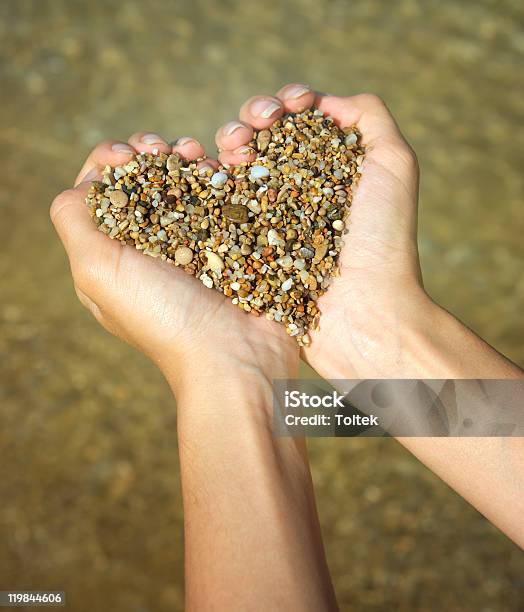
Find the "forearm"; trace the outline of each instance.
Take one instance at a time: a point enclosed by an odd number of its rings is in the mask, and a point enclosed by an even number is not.
[[[370,329],[362,327],[355,332],[358,342],[349,343],[339,351],[335,351],[335,371],[322,374],[328,378],[355,378],[355,370],[358,378],[473,379],[522,379],[522,370],[491,347],[448,313],[420,294],[420,298],[396,310],[392,308]],[[398,440],[432,470],[517,543],[524,547],[524,438],[508,437],[399,437]],[[414,419],[416,410],[420,406],[414,406]]]
[[[198,375],[174,385],[177,396],[178,428],[185,520],[187,610],[326,610],[337,609],[324,555],[304,441],[300,439],[274,437],[272,431],[272,393],[270,380],[247,367],[234,365],[203,379]]]
[[[312,365],[325,379],[357,378],[362,379],[447,379],[482,378],[498,379],[523,377],[522,370],[498,352],[449,313],[432,301],[421,288],[410,290],[402,300],[397,296],[380,299],[380,292],[372,287],[362,295],[365,301],[358,307],[352,308],[349,315],[341,325],[336,338],[330,338],[325,350],[320,351]]]

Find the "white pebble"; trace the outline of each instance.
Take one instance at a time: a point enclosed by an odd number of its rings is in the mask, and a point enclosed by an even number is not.
[[[289,268],[293,266],[293,260],[291,256],[287,255],[278,259],[277,260],[277,264],[283,267],[284,268]]]
[[[249,177],[251,181],[255,181],[262,178],[269,177],[270,173],[269,169],[263,166],[253,166],[250,171],[250,177]]]
[[[345,145],[347,146],[351,146],[355,144],[356,144],[358,139],[357,134],[353,133],[351,133],[347,135],[345,139]]]
[[[237,282],[234,282],[230,284],[230,288],[234,291],[236,291],[240,290],[241,284]]]
[[[202,274],[200,277],[200,279],[204,285],[208,288],[212,288],[213,286],[213,280],[206,274]]]
[[[206,251],[205,254],[207,258],[207,262],[208,266],[212,271],[217,273],[222,271],[224,268],[224,263],[219,255],[215,253],[210,251]]]
[[[287,280],[282,283],[281,288],[284,291],[289,291],[291,288],[293,284],[293,280],[290,278],[287,279]]]
[[[335,220],[333,223],[333,228],[337,231],[343,231],[345,227],[345,225],[343,221],[341,220]]]
[[[270,229],[267,234],[268,244],[271,246],[277,246],[283,244],[285,244],[281,236],[276,230],[272,229]]]
[[[220,188],[226,183],[228,179],[228,175],[222,172],[216,172],[211,178],[210,182],[213,187],[216,188]]]

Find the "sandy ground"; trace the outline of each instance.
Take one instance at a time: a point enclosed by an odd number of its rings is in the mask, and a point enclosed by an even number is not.
[[[523,250],[524,158],[523,105],[524,13],[518,0],[463,2],[402,0],[396,3],[295,0],[287,2],[78,2],[70,0],[4,0],[0,5],[0,127],[2,248],[0,280],[0,589],[65,589],[70,611],[145,612],[183,610],[183,541],[174,402],[160,374],[144,358],[100,329],[76,301],[64,253],[47,219],[51,197],[69,185],[91,147],[103,137],[125,138],[135,130],[157,131],[167,138],[193,134],[211,148],[215,127],[232,118],[243,99],[255,93],[272,92],[291,79],[339,94],[370,90],[384,96],[419,155],[422,172],[420,230],[425,283],[433,296],[516,362],[524,363],[523,293]],[[520,550],[391,439],[321,440],[310,443],[312,462],[329,561],[342,610],[374,611],[515,612],[524,608],[524,559]]]

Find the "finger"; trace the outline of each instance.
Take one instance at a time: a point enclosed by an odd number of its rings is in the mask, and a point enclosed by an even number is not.
[[[148,153],[163,152],[167,153],[171,152],[171,147],[162,137],[155,133],[149,132],[136,132],[128,139],[128,143],[138,151]]]
[[[295,113],[304,111],[308,108],[312,107],[315,101],[315,93],[309,86],[302,84],[289,84],[282,87],[276,95],[282,102],[285,112]]]
[[[251,125],[237,121],[230,121],[218,129],[215,136],[215,140],[218,151],[226,150],[231,151],[239,147],[247,145],[253,138],[253,129]]]
[[[114,241],[107,240],[106,236],[99,231],[90,216],[85,201],[92,180],[100,179],[102,174],[95,169],[90,173],[87,180],[79,184],[76,188],[66,190],[57,196],[52,204],[50,212],[51,219],[67,252],[73,272],[81,265],[85,266],[87,262],[105,260],[109,248],[117,245]]]
[[[199,170],[199,174],[211,176],[219,167],[219,162],[214,159],[205,157],[207,158],[197,163],[197,169]]]
[[[203,146],[195,139],[188,137],[180,137],[172,143],[172,151],[178,153],[185,161],[191,161],[205,157],[205,151]]]
[[[361,94],[349,97],[341,97],[321,94],[317,96],[316,105],[325,115],[330,115],[340,127],[349,127],[356,124],[362,134],[362,140],[365,145],[373,145],[390,142],[401,142],[406,143],[394,119],[386,105],[379,97],[372,94]]]
[[[263,129],[272,125],[274,121],[281,117],[284,112],[283,104],[278,98],[271,96],[255,96],[246,101],[242,106],[240,110],[240,120],[252,126],[257,129]]]
[[[232,151],[225,150],[220,152],[218,158],[220,163],[227,165],[238,165],[240,164],[254,161],[256,158],[256,153],[250,146],[243,145]]]
[[[119,141],[109,140],[98,144],[88,156],[74,183],[75,186],[84,180],[87,174],[95,167],[102,167],[106,165],[110,165],[114,167],[120,165],[127,163],[136,153],[135,149],[128,144]]]

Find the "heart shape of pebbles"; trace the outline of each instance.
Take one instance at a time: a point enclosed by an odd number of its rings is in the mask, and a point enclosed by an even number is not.
[[[200,172],[196,162],[186,163],[177,155],[141,153],[124,166],[105,167],[102,180],[92,183],[87,198],[88,207],[100,231],[124,244],[134,246],[145,254],[172,262],[197,278],[208,288],[215,288],[244,310],[284,324],[289,335],[295,336],[301,345],[309,343],[308,329],[317,329],[320,315],[316,301],[327,290],[331,277],[337,273],[337,260],[341,249],[352,197],[352,189],[359,178],[364,152],[357,129],[352,127],[342,129],[317,109],[285,115],[269,128],[256,132],[251,147],[256,151],[256,160],[251,163]]]

